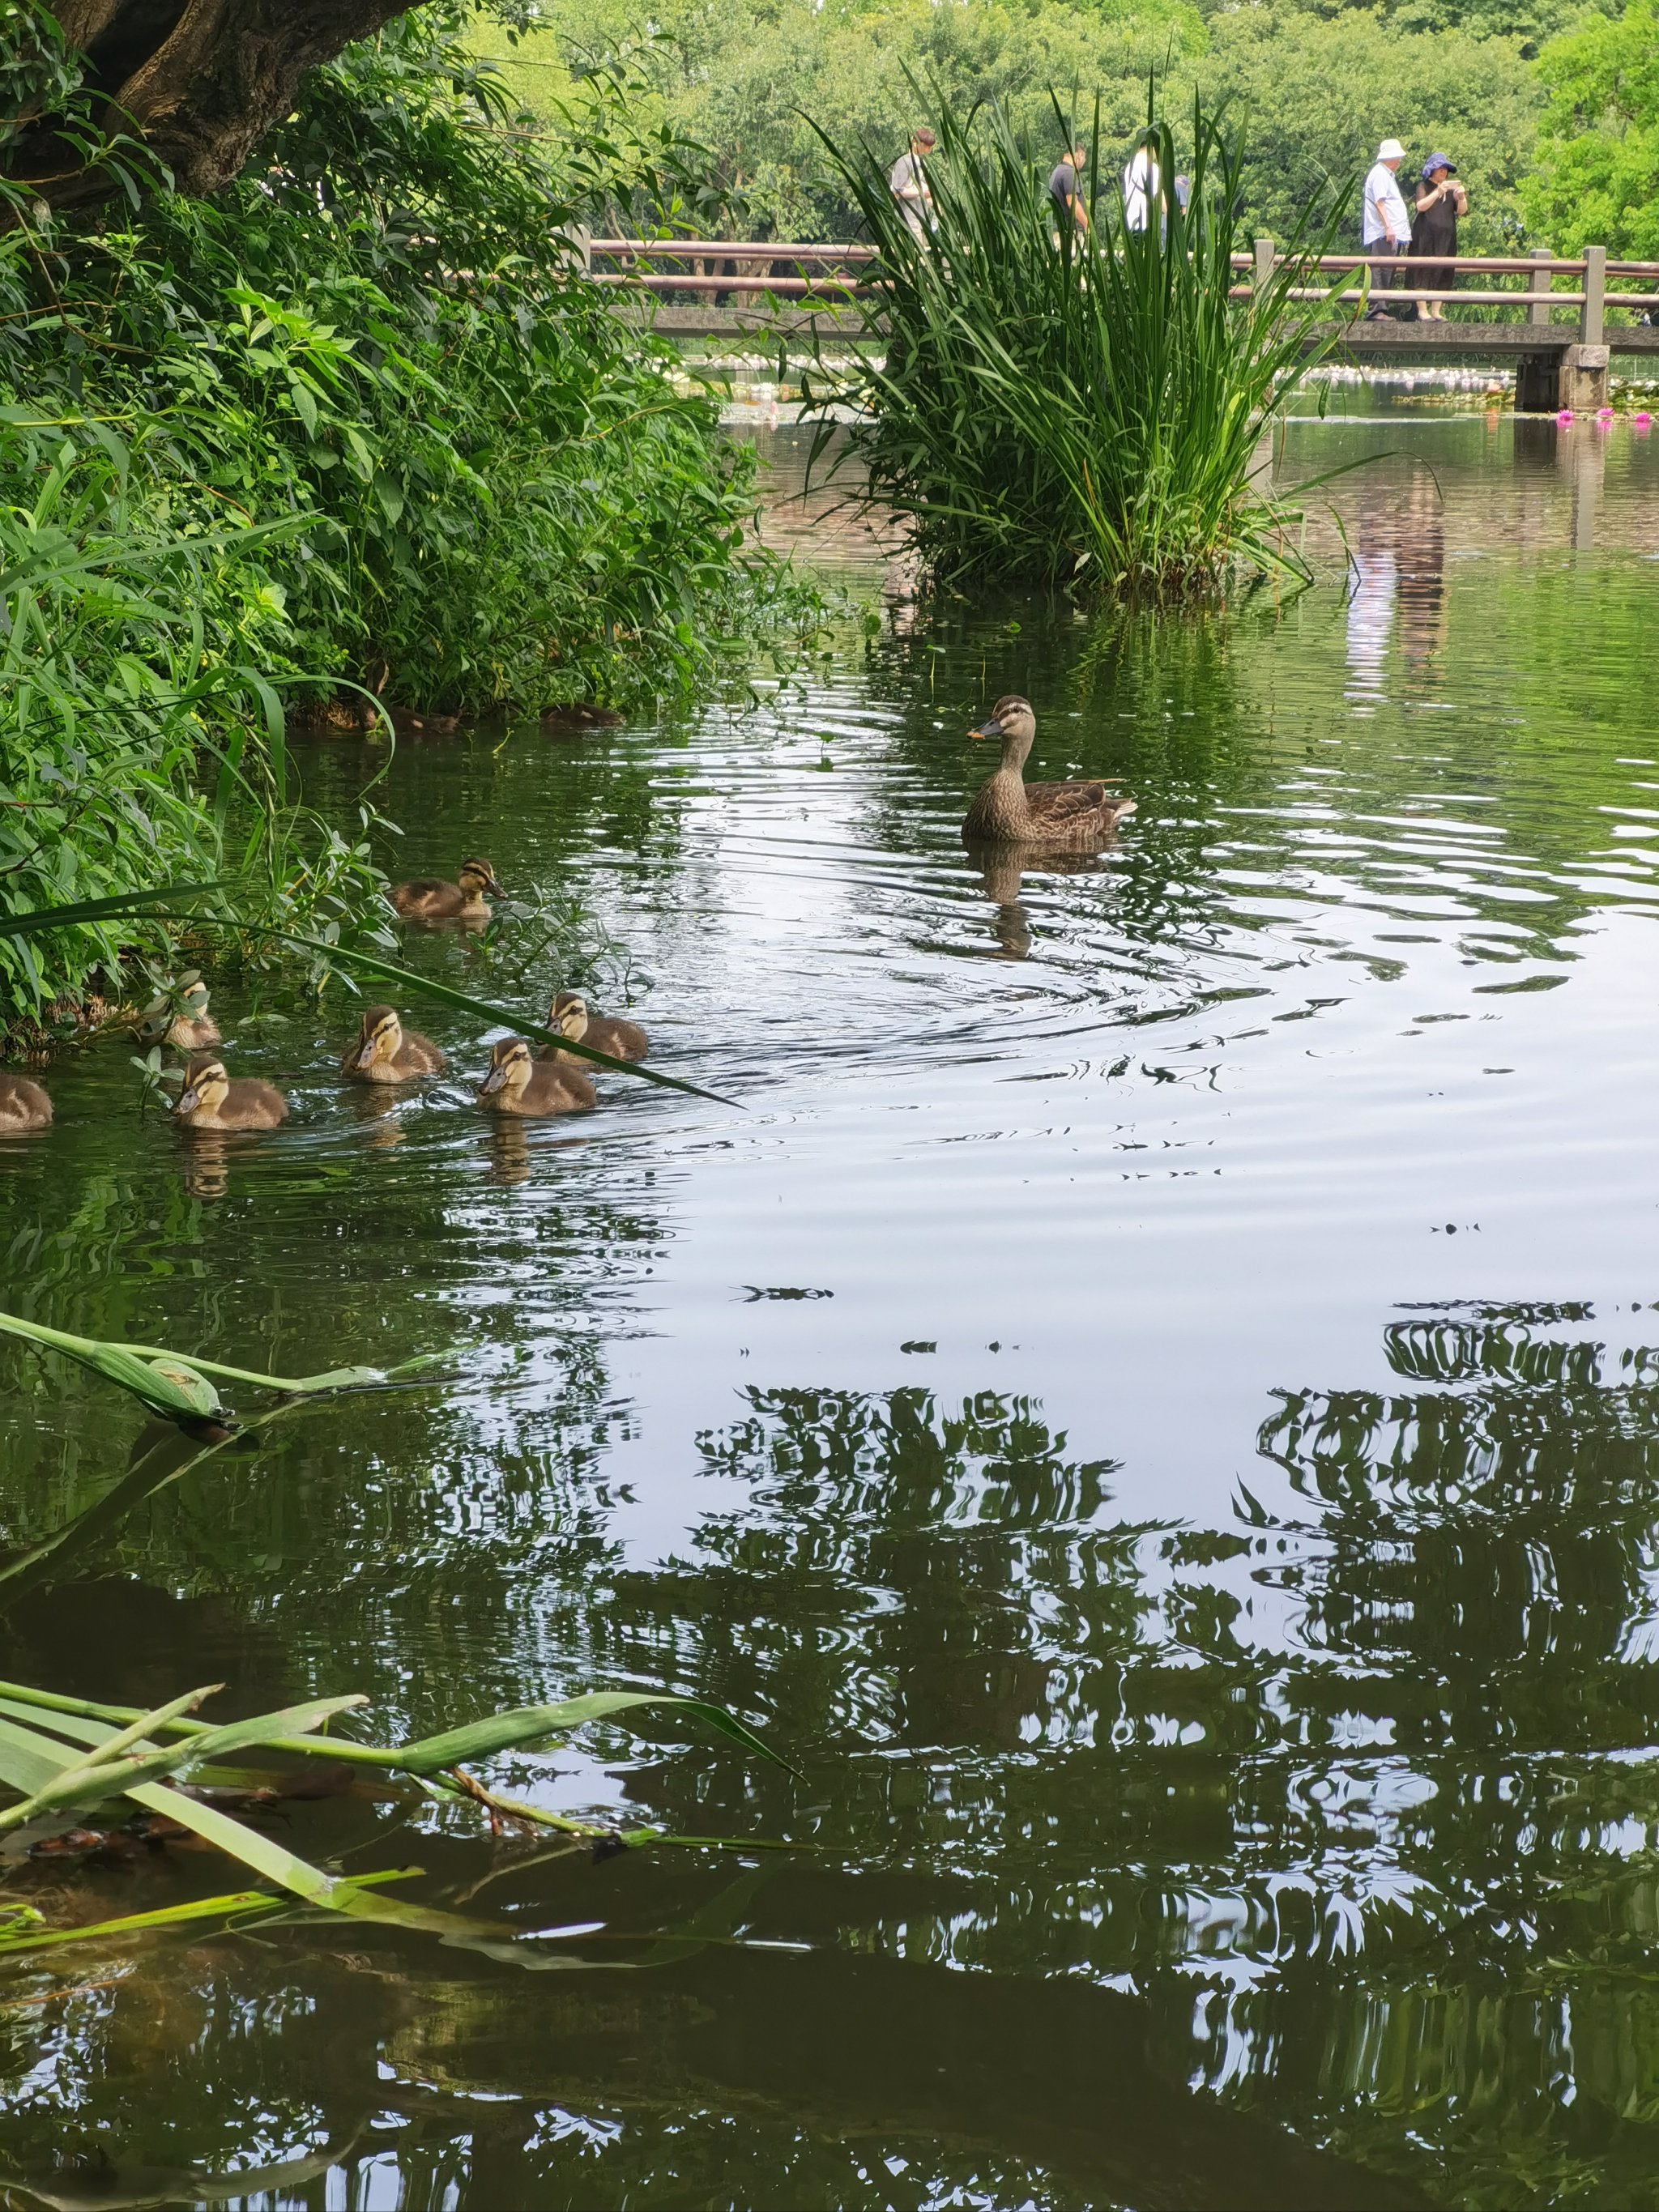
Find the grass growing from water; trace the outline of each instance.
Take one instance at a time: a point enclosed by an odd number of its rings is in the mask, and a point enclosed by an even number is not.
[[[1115,172],[1100,176],[1098,116],[1086,176],[1099,191],[1088,231],[1058,230],[1042,161],[996,108],[957,120],[945,106],[930,172],[936,227],[922,240],[908,228],[874,155],[830,147],[882,256],[864,310],[875,349],[852,374],[815,382],[809,402],[821,412],[815,464],[840,428],[827,410],[850,400],[860,411],[842,453],[867,470],[870,499],[912,517],[918,551],[941,580],[1003,576],[1091,586],[1127,596],[1171,599],[1213,592],[1237,575],[1304,574],[1288,533],[1300,518],[1261,483],[1258,455],[1284,391],[1322,344],[1310,332],[1324,303],[1294,300],[1322,242],[1310,221],[1268,283],[1235,301],[1243,152],[1242,138],[1195,106],[1190,159],[1179,155],[1170,125],[1153,119],[1145,135],[1167,185],[1183,169],[1192,180],[1188,210],[1168,190],[1167,228],[1127,228]]]

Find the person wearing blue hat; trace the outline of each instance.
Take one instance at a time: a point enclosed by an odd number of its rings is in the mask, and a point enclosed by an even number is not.
[[[1456,253],[1458,219],[1468,211],[1467,192],[1449,155],[1443,152],[1432,152],[1425,161],[1414,189],[1415,219],[1407,251],[1409,289],[1447,294],[1455,289],[1455,273],[1451,263]],[[1437,301],[1419,301],[1419,319],[1445,320],[1443,307]]]

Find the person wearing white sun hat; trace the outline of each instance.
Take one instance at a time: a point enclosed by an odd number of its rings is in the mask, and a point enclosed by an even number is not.
[[[1390,289],[1400,281],[1401,260],[1408,249],[1411,234],[1410,216],[1395,173],[1404,158],[1404,147],[1397,138],[1387,137],[1380,143],[1376,159],[1364,181],[1362,208],[1362,244],[1368,252],[1376,246],[1378,257],[1373,264],[1372,286],[1374,291]],[[1368,319],[1382,319],[1389,312],[1378,304],[1368,310]]]

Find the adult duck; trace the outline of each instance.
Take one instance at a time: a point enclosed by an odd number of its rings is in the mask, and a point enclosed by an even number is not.
[[[526,1117],[539,1117],[590,1109],[599,1103],[593,1086],[574,1065],[560,1058],[533,1059],[528,1044],[520,1038],[501,1039],[492,1048],[490,1070],[477,1094],[478,1103],[489,1111]]]
[[[227,1131],[266,1130],[276,1127],[289,1115],[286,1099],[272,1085],[257,1079],[229,1079],[221,1058],[210,1053],[192,1060],[186,1070],[185,1087],[173,1110],[175,1120],[191,1130]]]
[[[442,1051],[420,1033],[404,1029],[396,1009],[385,1005],[365,1008],[362,1019],[359,1041],[343,1056],[341,1073],[349,1079],[377,1084],[399,1084],[444,1071],[447,1062]]]
[[[1096,845],[1137,806],[1132,796],[1110,797],[1102,781],[1025,784],[1022,770],[1036,738],[1036,717],[1025,698],[1009,694],[1000,700],[988,720],[969,732],[971,738],[1001,739],[1001,763],[979,791],[963,827],[966,843],[1029,845],[1054,849]]]
[[[26,1078],[0,1073],[0,1135],[41,1130],[52,1125],[52,1108],[49,1095],[41,1085]]]
[[[430,878],[414,879],[394,885],[389,896],[398,915],[410,920],[474,921],[488,918],[488,899],[504,896],[489,861],[474,858],[463,862],[455,882]]]

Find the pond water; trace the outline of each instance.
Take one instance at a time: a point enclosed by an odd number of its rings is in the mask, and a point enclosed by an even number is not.
[[[730,1103],[613,1080],[587,1120],[497,1129],[469,1103],[477,1025],[422,1013],[458,1074],[391,1106],[339,1095],[349,1007],[313,1017],[270,984],[219,994],[234,1065],[289,1089],[289,1126],[204,1155],[147,1113],[118,1040],[59,1062],[55,1129],[0,1157],[6,1304],[35,1321],[295,1374],[450,1348],[447,1385],[307,1409],[146,1497],[118,1487],[139,1424],[104,1384],[1,1349],[0,1522],[12,1562],[64,1531],[56,1550],[0,1581],[0,1673],[119,1703],[222,1680],[228,1711],[361,1688],[379,1741],[590,1688],[662,1686],[725,1701],[794,1762],[789,1773],[668,1715],[499,1763],[502,1784],[567,1813],[732,1841],[605,1857],[515,1843],[408,1796],[291,1805],[274,1832],[334,1867],[424,1869],[400,1893],[568,1937],[512,1955],[338,1923],[196,1932],[9,1963],[0,1991],[8,2110],[0,2180],[24,2202],[384,2208],[1659,2205],[1659,442],[1351,393],[1341,418],[1292,422],[1279,465],[1289,482],[1372,452],[1310,527],[1324,581],[1190,621],[1080,617],[1029,598],[917,609],[868,536],[792,499],[805,441],[774,433],[775,528],[887,605],[880,625],[757,706],[574,738],[479,734],[406,742],[382,791],[408,869],[443,872],[481,848],[506,883],[580,892],[596,991],[648,1024],[659,1064]],[[1005,690],[1036,704],[1036,774],[1121,776],[1140,811],[1109,849],[1068,868],[974,866],[957,829],[986,759],[963,732]],[[13,1865],[8,1894],[76,1917],[143,1911],[239,1885],[212,1854],[155,1850],[134,1866]],[[345,805],[362,757],[319,744],[303,762],[313,802]],[[425,939],[414,957],[484,992],[508,987],[457,940]]]

